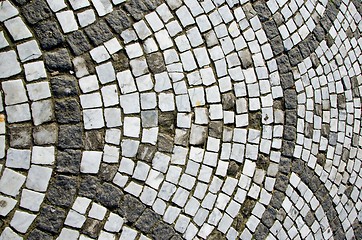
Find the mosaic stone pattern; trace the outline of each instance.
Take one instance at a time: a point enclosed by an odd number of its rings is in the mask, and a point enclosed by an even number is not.
[[[362,59],[362,3],[358,0],[183,0],[0,0],[0,240],[21,239],[44,240],[187,239],[362,239],[362,137],[361,133]]]

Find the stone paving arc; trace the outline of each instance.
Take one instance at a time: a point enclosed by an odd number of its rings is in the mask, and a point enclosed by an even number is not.
[[[0,2],[0,104],[0,239],[358,239],[362,238],[362,212],[361,128],[362,4],[359,0],[310,1],[292,0],[239,0],[164,0],[7,0]]]

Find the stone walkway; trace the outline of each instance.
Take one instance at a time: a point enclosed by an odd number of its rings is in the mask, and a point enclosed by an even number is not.
[[[362,4],[360,0],[164,0],[0,0],[0,240],[97,239],[105,240],[122,239],[279,239],[362,239],[362,136],[361,132],[362,60]]]

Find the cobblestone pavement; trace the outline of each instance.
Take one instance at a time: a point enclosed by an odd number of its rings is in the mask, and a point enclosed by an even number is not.
[[[361,133],[362,55],[362,4],[360,0],[204,0],[11,0],[0,0],[0,77],[1,85],[0,112],[0,240],[97,239],[173,239],[362,239],[362,137]]]

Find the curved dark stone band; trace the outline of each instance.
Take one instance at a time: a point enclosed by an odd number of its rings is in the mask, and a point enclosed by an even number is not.
[[[342,226],[326,189],[315,174],[300,160],[293,159],[293,155],[296,138],[297,101],[291,69],[312,53],[324,38],[333,21],[336,17],[340,0],[336,1],[328,1],[326,12],[312,33],[304,40],[288,51],[284,50],[280,35],[271,14],[264,1],[257,1],[253,3],[254,8],[258,15],[272,47],[279,69],[284,96],[285,118],[282,157],[271,202],[258,227],[255,234],[255,239],[264,239],[269,232],[264,231],[271,227],[275,220],[275,212],[280,209],[285,193],[290,173],[295,172],[302,176],[314,176],[310,178],[305,177],[301,178],[312,190],[316,188],[315,182],[324,187],[316,189],[316,195],[328,217],[335,239],[343,239],[344,234]],[[95,144],[89,142],[89,136],[84,133],[81,116],[79,94],[79,90],[74,79],[65,75],[54,77],[51,81],[52,93],[56,100],[55,105],[56,119],[59,124],[59,132],[58,149],[61,154],[57,158],[57,172],[63,175],[53,176],[46,198],[53,205],[41,211],[38,221],[38,229],[47,230],[44,224],[49,218],[47,209],[53,208],[57,210],[64,221],[65,213],[61,208],[68,209],[77,195],[86,196],[107,205],[108,200],[96,198],[96,194],[106,194],[110,189],[109,184],[101,184],[98,178],[75,176],[79,174],[80,156],[80,150]],[[44,51],[45,61],[48,68],[55,71],[66,72],[72,69],[71,59],[86,52],[113,37],[113,31],[118,33],[132,25],[132,19],[139,20],[147,13],[163,2],[159,0],[130,1],[114,11],[114,12],[82,30],[66,35],[62,34],[56,21],[48,21],[55,18],[51,11],[44,11],[46,4],[43,0],[38,0],[31,3],[21,0],[15,0],[18,4],[23,6],[21,12],[27,21],[33,25],[36,34]],[[125,195],[118,189],[119,200],[120,214],[134,223],[137,228],[144,233],[148,233],[140,223],[137,227],[138,219],[150,217],[153,219],[154,213],[147,210],[144,204],[129,195]],[[125,210],[129,200],[131,205],[144,210],[139,210],[137,217]],[[69,116],[60,110],[69,107],[79,113],[79,119],[73,111]],[[54,34],[53,38],[47,40],[44,35],[45,28],[49,28]],[[73,166],[69,167],[67,163],[67,155],[72,156]],[[352,0],[357,7],[360,13],[362,4],[356,0]],[[32,15],[30,9],[39,10],[42,14]],[[98,186],[94,194],[87,195],[91,192],[88,187],[94,190],[92,186]],[[63,92],[65,87],[72,89],[71,94]],[[97,139],[98,132],[88,133]],[[155,224],[163,225],[162,221],[158,219]],[[172,236],[178,236],[171,227]],[[68,186],[72,186],[75,190],[69,191]],[[60,50],[52,50],[60,47],[64,48]],[[62,86],[60,82],[64,83],[68,86]],[[171,228],[165,224],[165,228]],[[116,205],[112,204],[111,209]]]
[[[345,233],[343,230],[341,222],[337,215],[336,210],[334,209],[332,200],[323,184],[315,173],[308,168],[301,160],[293,157],[297,133],[296,124],[297,126],[297,94],[295,90],[292,68],[296,66],[314,52],[320,42],[324,40],[338,13],[338,8],[341,4],[341,0],[333,1],[328,1],[324,15],[317,24],[314,30],[303,40],[291,49],[286,51],[283,45],[282,39],[276,24],[270,11],[266,5],[265,1],[260,0],[252,4],[262,24],[264,30],[272,48],[274,56],[276,59],[280,75],[281,85],[284,92],[284,99],[285,114],[284,131],[282,149],[282,157],[279,164],[279,172],[276,177],[275,189],[271,199],[270,204],[263,215],[254,235],[255,239],[265,239],[269,232],[266,230],[271,228],[276,220],[277,214],[281,208],[281,204],[286,196],[285,193],[288,185],[290,174],[294,172],[302,176],[303,182],[314,191],[317,198],[322,205],[330,224],[335,239],[344,239]],[[359,3],[359,11],[362,9]],[[319,189],[318,186],[324,186]],[[314,178],[304,177],[309,176]]]
[[[181,239],[181,236],[169,224],[162,221],[161,217],[136,198],[128,194],[124,194],[120,189],[104,181],[112,181],[111,177],[117,170],[119,166],[108,166],[102,163],[101,170],[101,179],[90,176],[80,175],[81,150],[97,148],[98,134],[91,131],[87,133],[84,132],[79,96],[80,92],[75,78],[66,73],[73,69],[71,61],[74,57],[88,51],[92,48],[87,39],[87,36],[95,47],[114,36],[112,32],[104,21],[96,22],[85,29],[86,37],[82,30],[66,36],[62,34],[56,22],[54,15],[43,0],[37,0],[29,3],[21,0],[16,0],[20,13],[32,27],[39,41],[44,55],[46,67],[52,71],[59,71],[60,75],[52,77],[50,83],[52,96],[55,100],[55,116],[58,127],[58,153],[56,161],[56,169],[53,173],[46,196],[47,204],[42,207],[36,221],[35,228],[25,236],[30,240],[41,239],[45,240],[52,239],[52,235],[59,234],[69,209],[77,196],[83,196],[100,203],[109,210],[117,213],[142,233],[149,235],[154,239]],[[148,12],[155,9],[162,2],[157,0],[146,0],[142,1],[130,1],[122,6],[126,10],[116,10],[105,18],[109,25],[118,33],[124,29],[130,27],[132,21],[131,16],[136,20],[141,19]],[[82,230],[83,233],[93,237],[97,236],[103,225],[100,221],[93,219],[87,219]],[[53,31],[50,38],[45,36],[47,31]],[[72,49],[73,55],[68,49]]]
[[[292,165],[291,171],[299,175],[301,179],[313,192],[315,196],[321,205],[328,219],[331,228],[333,232],[334,239],[345,239],[345,233],[343,230],[342,224],[339,218],[334,204],[330,196],[328,191],[321,180],[319,178],[304,162],[300,161],[294,161]]]

